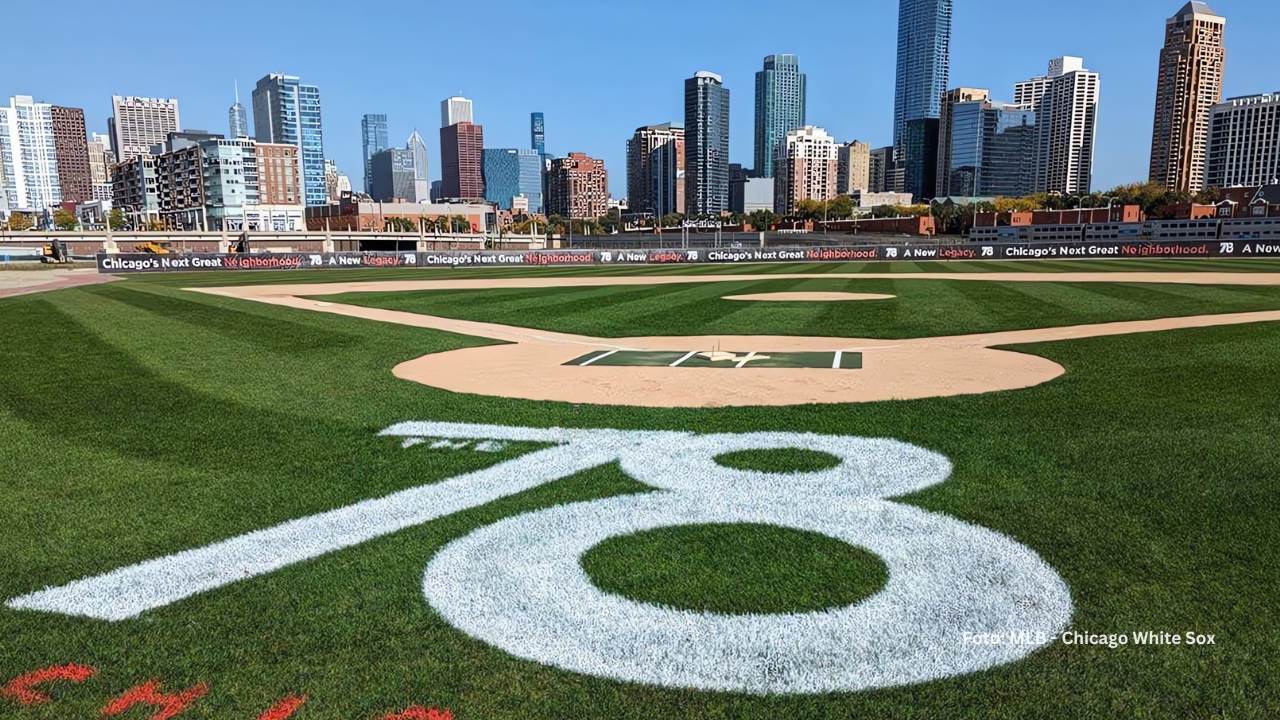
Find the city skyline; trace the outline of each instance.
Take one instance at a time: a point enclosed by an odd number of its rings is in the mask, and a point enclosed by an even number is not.
[[[486,61],[464,73],[445,67],[406,98],[385,91],[385,85],[367,82],[306,45],[287,38],[272,46],[244,46],[227,62],[207,63],[201,53],[177,53],[164,65],[151,62],[147,53],[114,55],[111,73],[87,73],[96,61],[96,50],[62,38],[36,62],[12,69],[0,96],[29,94],[49,104],[84,108],[89,132],[104,132],[112,94],[179,98],[185,127],[217,129],[225,126],[231,81],[249,86],[262,75],[277,70],[300,76],[323,92],[325,151],[349,177],[361,177],[360,116],[375,111],[389,114],[392,137],[405,137],[413,127],[432,128],[440,99],[453,95],[469,96],[482,108],[488,146],[527,147],[530,111],[548,115],[547,151],[559,156],[575,150],[603,159],[611,171],[610,192],[616,198],[625,195],[625,140],[639,124],[682,119],[681,81],[700,68],[721,74],[733,94],[730,113],[737,118],[730,140],[730,161],[753,166],[753,81],[763,56],[778,53],[798,54],[809,79],[807,122],[827,129],[840,143],[858,138],[877,148],[892,143],[893,72],[851,71],[838,45],[806,34],[779,29],[776,35],[744,34],[741,42],[709,48],[687,46],[673,37],[662,41],[676,52],[646,58],[635,82],[622,87],[602,79],[638,62],[625,56],[632,38],[601,44],[604,57],[585,68],[553,53],[542,60],[551,68],[573,66],[554,86],[503,83],[497,64]],[[950,85],[1001,88],[1042,72],[1046,56],[1062,54],[1084,56],[1104,80],[1093,188],[1146,180],[1158,60],[1165,18],[1176,12],[1182,3],[1151,2],[1138,7],[1107,7],[1107,24],[1067,17],[1029,38],[1014,32],[1017,4],[1000,0],[979,7],[967,0],[953,6]],[[1266,71],[1268,5],[1258,0],[1226,0],[1212,3],[1215,11],[1232,19],[1225,98],[1276,91]],[[863,50],[892,63],[896,38],[897,4],[852,7],[818,3],[834,20],[858,18]],[[749,29],[751,15],[764,7],[707,2],[703,8],[719,15],[729,31]],[[572,8],[552,7],[546,17],[527,16],[534,24],[561,22],[576,15]],[[15,17],[38,17],[39,8],[24,2],[6,12]],[[434,133],[424,133],[431,156],[440,156]],[[434,8],[423,16],[452,15],[451,8]],[[1002,31],[1008,33],[994,49],[990,37]],[[71,2],[90,14],[98,11],[89,3]],[[156,37],[158,52],[169,41]],[[18,51],[29,40],[17,37]]]

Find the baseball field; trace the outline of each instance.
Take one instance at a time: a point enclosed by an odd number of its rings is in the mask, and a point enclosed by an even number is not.
[[[1280,716],[1280,489],[1280,260],[1155,260],[272,272],[151,274],[0,299],[0,718],[344,718],[1272,718]]]

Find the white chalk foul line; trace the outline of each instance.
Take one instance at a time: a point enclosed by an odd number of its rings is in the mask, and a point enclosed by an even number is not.
[[[843,355],[843,351],[835,351],[833,360],[832,369],[840,369]]]
[[[744,358],[737,362],[734,368],[741,368],[748,364],[757,354],[757,351],[750,351]]]
[[[588,366],[596,362],[619,352],[618,350],[610,350],[602,353],[591,358],[590,359],[579,364],[579,367],[583,367]]]
[[[674,362],[669,365],[669,367],[678,367],[691,358],[696,355],[698,351],[690,351]]]

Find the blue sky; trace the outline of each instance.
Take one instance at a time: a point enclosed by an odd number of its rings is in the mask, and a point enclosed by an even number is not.
[[[731,157],[751,166],[754,75],[766,53],[796,52],[808,77],[808,122],[824,127],[840,140],[863,139],[877,146],[891,143],[897,3],[890,0],[815,0],[805,3],[706,0],[682,3],[631,0],[486,2],[283,0],[192,2],[67,0],[57,3],[5,0],[0,13],[8,30],[0,57],[0,95],[29,94],[46,101],[85,108],[90,129],[105,132],[111,93],[180,98],[183,126],[225,132],[233,80],[239,80],[243,103],[256,79],[273,70],[295,74],[321,87],[326,152],[360,186],[360,116],[369,111],[389,114],[392,143],[401,144],[415,126],[429,143],[432,178],[439,176],[439,100],[455,93],[472,97],[489,147],[528,146],[528,112],[545,112],[549,152],[581,151],[605,159],[614,196],[625,194],[625,142],[637,125],[682,120],[682,80],[701,68],[721,73],[731,93]],[[1041,73],[1052,55],[1079,55],[1102,77],[1094,185],[1098,189],[1146,178],[1157,58],[1165,19],[1183,4],[1178,0],[1077,0],[1069,4],[1028,0],[955,0],[951,85],[989,87],[996,99],[1011,99],[1013,82]],[[1228,18],[1226,96],[1277,90],[1275,43],[1280,24],[1274,0],[1210,0],[1215,10]]]

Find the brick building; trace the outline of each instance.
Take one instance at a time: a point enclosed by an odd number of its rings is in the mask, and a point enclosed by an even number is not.
[[[547,200],[548,214],[575,219],[595,219],[607,214],[609,199],[607,172],[603,160],[593,158],[583,153],[574,152],[567,157],[553,159],[547,182],[548,196]]]

